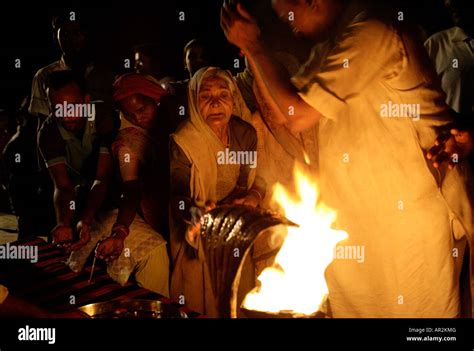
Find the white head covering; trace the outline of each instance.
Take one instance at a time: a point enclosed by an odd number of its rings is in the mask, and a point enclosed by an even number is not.
[[[189,82],[188,95],[188,102],[190,115],[190,119],[183,123],[171,137],[183,151],[192,164],[191,171],[191,179],[190,184],[191,196],[198,206],[204,206],[207,200],[216,202],[217,164],[217,159],[218,152],[224,150],[225,146],[208,125],[205,121],[201,114],[198,103],[198,95],[200,87],[204,79],[210,76],[219,78],[227,82],[233,96],[234,100],[233,116],[238,117],[251,124],[251,114],[246,105],[235,81],[230,72],[216,67],[205,67],[197,71]],[[255,176],[255,169],[252,169],[249,178],[249,187],[252,184]]]

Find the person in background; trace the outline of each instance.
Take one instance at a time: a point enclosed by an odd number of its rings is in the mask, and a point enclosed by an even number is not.
[[[192,39],[184,46],[183,53],[183,60],[184,68],[187,72],[189,78],[180,81],[170,82],[168,88],[169,95],[164,98],[160,107],[160,113],[166,121],[166,126],[164,122],[161,130],[166,130],[168,136],[175,131],[180,123],[189,118],[188,103],[188,87],[189,81],[197,70],[204,67],[211,66],[214,61],[213,51],[208,43],[202,39]]]
[[[28,113],[29,97],[25,97],[16,115],[17,124],[17,130],[3,150],[3,162],[6,169],[7,182],[13,210],[18,220],[18,239],[22,239],[30,236],[39,235],[49,236],[49,229],[54,226],[54,212],[52,207],[44,205],[50,203],[50,199],[44,198],[45,193],[39,193],[40,185],[36,151],[37,147],[36,142],[36,135],[38,118]]]
[[[48,77],[52,72],[66,70],[72,70],[76,75],[84,80],[84,89],[90,96],[91,100],[96,104],[97,117],[106,119],[113,115],[113,104],[111,91],[114,75],[108,68],[101,65],[95,64],[88,48],[88,34],[85,29],[85,25],[79,15],[74,13],[74,17],[70,12],[54,16],[52,20],[53,36],[61,51],[61,58],[58,60],[38,70],[33,79],[30,104],[28,110],[30,114],[39,117],[40,121],[37,128],[40,128],[43,121],[51,112],[48,100],[47,92],[48,84]]]
[[[136,73],[138,73],[151,76],[158,80],[161,86],[168,91],[170,88],[169,83],[175,79],[169,76],[168,77],[167,66],[168,66],[167,57],[164,53],[166,51],[163,46],[155,43],[147,43],[138,45],[133,48],[134,62],[134,68]]]
[[[15,111],[11,112],[0,107],[0,152],[3,153],[9,141],[15,133],[16,125]],[[4,158],[0,157],[0,212],[8,213],[12,210],[12,206],[11,199],[9,191],[9,187],[10,179],[7,167],[7,163]]]
[[[471,0],[445,0],[445,5],[449,12],[454,23],[454,26],[446,30],[436,33],[426,40],[425,47],[435,67],[436,71],[441,79],[441,86],[446,95],[446,101],[449,106],[458,113],[465,115],[469,115],[474,113],[474,8]]]

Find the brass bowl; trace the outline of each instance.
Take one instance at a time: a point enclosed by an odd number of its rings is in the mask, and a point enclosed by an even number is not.
[[[178,309],[176,306],[170,304],[166,304],[156,300],[132,299],[127,300],[115,300],[90,304],[77,308],[82,312],[94,319],[107,318],[114,319],[129,318],[164,319],[173,318],[188,318],[186,314]]]

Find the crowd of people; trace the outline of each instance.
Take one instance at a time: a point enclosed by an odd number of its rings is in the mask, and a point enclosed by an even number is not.
[[[19,227],[20,238],[37,235],[39,231],[50,231],[52,243],[71,253],[67,262],[72,271],[80,272],[93,254],[106,263],[109,276],[122,285],[131,279],[141,286],[184,303],[191,309],[210,316],[219,315],[200,253],[199,237],[200,223],[196,216],[226,203],[271,209],[272,186],[277,182],[292,188],[294,162],[305,164],[309,174],[319,181],[322,201],[339,212],[336,225],[350,234],[346,244],[366,246],[367,257],[364,264],[335,260],[327,269],[330,317],[457,317],[471,314],[470,269],[473,261],[472,181],[468,162],[473,146],[470,136],[473,108],[474,27],[471,13],[460,10],[467,1],[446,1],[457,25],[451,30],[436,34],[423,43],[415,32],[374,18],[358,0],[274,0],[273,7],[278,16],[315,46],[304,62],[290,53],[268,48],[257,21],[241,4],[224,3],[221,14],[221,27],[228,41],[238,47],[245,56],[246,68],[236,75],[215,65],[208,42],[195,38],[185,46],[182,59],[190,78],[177,82],[153,62],[158,51],[152,44],[135,47],[135,71],[116,76],[106,67],[97,66],[85,53],[87,39],[80,22],[63,15],[53,18],[53,30],[62,54],[59,60],[39,70],[33,77],[31,95],[22,105],[18,128],[2,152],[8,186]],[[380,105],[388,104],[419,104],[419,118],[381,118]],[[224,150],[258,154],[256,163],[218,162],[218,154]],[[458,249],[461,253],[454,258],[451,250]]]

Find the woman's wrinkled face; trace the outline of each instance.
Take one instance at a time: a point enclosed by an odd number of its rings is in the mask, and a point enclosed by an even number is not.
[[[210,127],[226,125],[229,121],[232,114],[234,102],[232,93],[226,81],[218,77],[211,77],[205,77],[201,84],[198,95],[198,104],[201,115]]]
[[[135,94],[126,98],[121,101],[120,106],[122,112],[125,118],[133,124],[145,129],[151,128],[155,120],[157,112],[157,105],[154,100],[148,97],[139,94]]]

